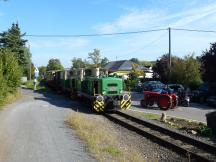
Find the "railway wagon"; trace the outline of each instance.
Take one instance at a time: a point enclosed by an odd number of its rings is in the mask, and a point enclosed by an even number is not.
[[[131,96],[128,92],[124,92],[123,89],[123,81],[121,78],[113,77],[108,76],[108,73],[104,70],[100,70],[99,68],[89,69],[85,69],[79,68],[81,69],[73,69],[69,71],[65,70],[56,72],[55,77],[55,81],[56,87],[64,92],[70,92],[71,97],[75,99],[75,98],[79,98],[84,99],[89,101],[91,107],[97,112],[103,112],[112,109],[128,109],[131,105]]]

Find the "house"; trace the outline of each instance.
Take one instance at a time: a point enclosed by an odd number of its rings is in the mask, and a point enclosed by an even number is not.
[[[108,70],[108,71],[111,75],[113,74],[117,74],[115,75],[121,76],[126,79],[127,79],[129,74],[132,69],[132,65],[135,64],[131,61],[127,60],[120,60],[118,61],[112,61],[107,64],[104,68]],[[152,77],[153,71],[152,72],[151,68],[144,67],[142,66],[137,67],[139,68],[139,69],[144,71],[146,76],[149,78],[150,77]]]

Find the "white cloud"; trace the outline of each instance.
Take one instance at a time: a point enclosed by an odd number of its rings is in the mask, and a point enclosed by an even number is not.
[[[112,22],[108,22],[104,24],[99,24],[93,27],[95,29],[101,33],[108,33],[126,31],[145,29],[158,28],[165,28],[169,26],[172,27],[182,27],[190,25],[192,27],[196,26],[199,22],[208,20],[207,18],[212,15],[216,17],[216,3],[212,3],[204,6],[198,7],[190,5],[189,4],[190,7],[182,11],[170,13],[164,9],[153,9],[155,10],[149,9],[151,10],[147,9],[140,10],[136,9],[126,10],[128,11],[126,14],[122,15],[114,21]],[[215,24],[216,26],[216,21]]]
[[[93,28],[97,30],[101,33],[109,33],[114,32],[131,30],[136,29],[142,29],[149,26],[153,25],[154,23],[158,21],[158,17],[164,14],[162,11],[160,12],[149,11],[144,11],[146,10],[141,11],[132,9],[134,10],[130,10],[129,13],[126,14],[121,16],[115,21],[111,23],[101,24],[94,26]]]
[[[126,11],[127,13],[120,16],[111,22],[107,22],[103,24],[99,24],[93,27],[99,32],[104,33],[120,32],[131,31],[135,31],[148,29],[167,28],[167,27],[178,28],[200,29],[207,30],[215,30],[216,24],[216,3],[205,3],[202,5],[196,5],[196,1],[193,1],[193,3],[185,5],[181,10],[172,11],[163,8],[159,9],[127,9]],[[116,59],[116,55],[118,59],[128,59],[132,57],[136,57],[140,59],[151,60],[157,59],[161,55],[168,52],[168,32],[163,31],[161,32],[145,33],[125,36],[123,37],[115,37],[107,38],[107,40],[110,39],[110,45],[106,44],[103,48],[112,50],[108,51],[104,51],[105,55],[110,59]],[[210,42],[216,42],[215,34],[209,33],[186,32],[176,31],[172,31],[172,53],[179,56],[183,56],[191,52],[196,52],[196,55],[200,55],[205,48],[209,48]],[[109,53],[114,54],[110,57]],[[164,32],[165,34],[161,33]]]

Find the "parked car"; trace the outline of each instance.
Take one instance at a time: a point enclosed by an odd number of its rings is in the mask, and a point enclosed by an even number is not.
[[[207,103],[209,106],[216,107],[216,96],[211,96],[207,98]]]
[[[209,89],[209,85],[208,83],[204,83],[198,88],[200,89],[192,91],[191,96],[192,103],[193,102],[197,102],[202,103],[206,102],[207,99],[210,94]]]
[[[169,84],[167,85],[172,91],[173,89],[173,91],[178,97],[178,105],[187,106],[187,108],[190,104],[190,98],[188,92],[187,93],[183,85],[179,84]]]
[[[153,89],[157,89],[157,88],[161,89],[165,88],[165,84],[164,84],[159,81],[148,81],[144,83],[143,86],[143,90],[146,91],[152,91]]]

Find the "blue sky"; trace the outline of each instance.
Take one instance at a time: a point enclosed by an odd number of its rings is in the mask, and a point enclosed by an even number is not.
[[[0,31],[5,31],[10,27],[13,22],[18,22],[23,33],[30,34],[62,34],[60,35],[75,34],[108,33],[167,28],[186,28],[193,29],[216,30],[216,2],[213,0],[148,0],[73,0],[33,0],[29,1],[25,0],[9,0],[6,2],[0,1]],[[49,58],[59,58],[65,67],[71,67],[71,61],[74,57],[87,59],[88,53],[93,51],[94,47],[100,49],[102,57],[106,57],[110,60],[117,60],[128,59],[135,57],[141,60],[155,60],[163,54],[168,52],[168,31],[159,31],[161,32],[146,33],[129,35],[113,36],[92,37],[58,38],[43,38],[25,37],[29,42],[30,48],[32,55],[32,60],[36,66],[47,65]],[[195,55],[200,55],[204,50],[208,48],[211,42],[216,42],[216,33],[200,33],[176,31],[172,31],[172,54],[182,57],[195,51]]]

